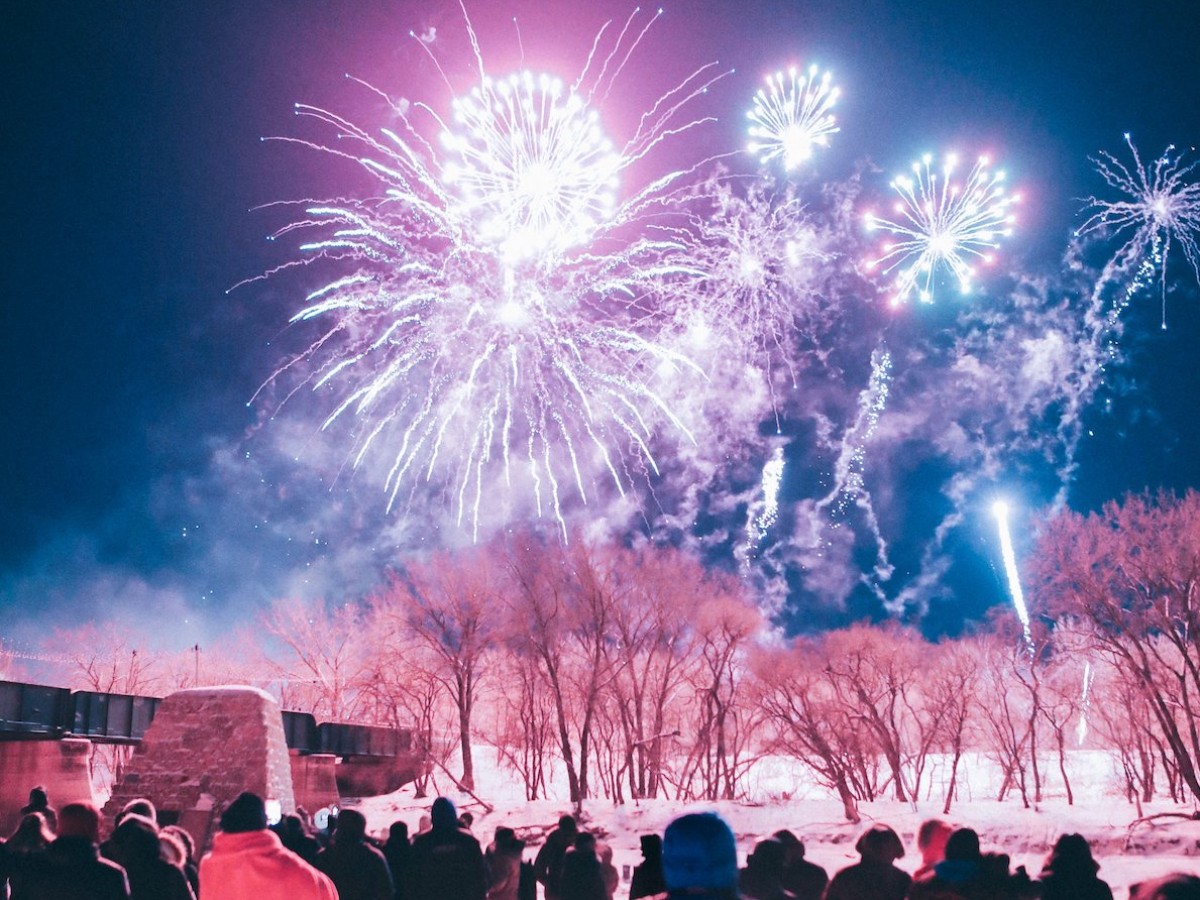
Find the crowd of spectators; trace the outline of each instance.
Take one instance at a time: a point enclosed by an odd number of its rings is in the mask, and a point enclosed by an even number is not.
[[[871,826],[856,842],[859,861],[832,874],[805,858],[805,845],[792,831],[782,830],[757,842],[740,869],[735,837],[724,819],[713,813],[690,813],[674,819],[662,834],[641,835],[642,862],[635,867],[626,893],[612,859],[612,848],[564,814],[530,861],[525,858],[526,844],[511,827],[498,827],[486,850],[472,832],[470,814],[459,815],[451,799],[439,797],[411,840],[406,823],[394,823],[385,842],[368,836],[366,818],[355,809],[342,809],[328,830],[315,831],[301,809],[270,825],[264,799],[244,792],[223,810],[210,849],[198,860],[194,838],[176,825],[160,827],[153,803],[144,799],[132,801],[116,816],[109,838],[101,843],[101,815],[92,803],[74,802],[54,810],[43,788],[34,788],[14,834],[0,844],[0,900],[406,900],[540,900],[629,900],[1078,900],[1114,900],[1085,839],[1076,833],[1060,836],[1035,879],[1001,852],[983,852],[977,832],[936,820],[924,822],[915,836],[920,863],[912,876],[895,864],[906,852],[900,836],[886,825]],[[1130,888],[1130,900],[1200,900],[1200,877],[1177,872]]]

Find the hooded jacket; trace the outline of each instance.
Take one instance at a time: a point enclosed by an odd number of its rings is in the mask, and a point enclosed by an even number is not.
[[[336,889],[326,876],[283,847],[277,835],[267,829],[244,832],[219,833],[214,837],[212,849],[200,862],[200,879],[203,900],[338,900]]]

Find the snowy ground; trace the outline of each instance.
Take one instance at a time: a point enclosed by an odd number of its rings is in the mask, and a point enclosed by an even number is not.
[[[1174,820],[1129,828],[1138,812],[1116,791],[1105,756],[1081,752],[1073,757],[1070,772],[1075,790],[1075,806],[1068,806],[1059,784],[1052,781],[1040,809],[1022,809],[1019,797],[996,803],[993,774],[985,760],[972,760],[962,796],[945,819],[978,830],[985,850],[1003,850],[1035,878],[1053,841],[1064,832],[1079,832],[1089,840],[1116,897],[1126,897],[1129,885],[1169,871],[1200,872],[1200,822]],[[668,800],[630,801],[622,805],[595,799],[584,804],[583,824],[614,849],[614,863],[621,872],[639,862],[639,834],[662,831],[670,820],[685,810],[711,809],[723,814],[736,833],[743,862],[756,840],[788,827],[806,843],[808,858],[832,872],[858,859],[852,847],[859,833],[874,821],[889,824],[899,833],[909,851],[899,864],[910,871],[916,867],[915,832],[921,820],[941,816],[940,791],[914,805],[884,801],[862,806],[863,824],[853,825],[844,822],[841,805],[809,782],[800,767],[780,762],[757,767],[751,802],[685,806]],[[495,765],[495,754],[483,748],[476,753],[478,795],[494,808],[490,812],[470,797],[449,787],[444,777],[437,786],[461,808],[475,814],[474,831],[486,845],[498,825],[511,826],[527,841],[529,859],[562,813],[572,811],[563,799],[525,802],[517,776]],[[411,787],[383,797],[346,801],[365,812],[372,831],[383,834],[392,821],[403,819],[414,833],[433,798],[415,799]],[[1158,803],[1146,806],[1143,813],[1174,812],[1191,813],[1193,809]]]

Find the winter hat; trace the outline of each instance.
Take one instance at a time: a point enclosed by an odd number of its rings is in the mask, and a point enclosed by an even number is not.
[[[961,828],[955,830],[948,839],[945,850],[945,860],[977,861],[981,860],[981,854],[978,834],[970,828]]]
[[[436,830],[448,829],[453,830],[459,828],[458,817],[453,801],[446,797],[438,797],[432,804],[430,812],[432,828]]]
[[[904,850],[903,845],[895,831],[886,825],[874,825],[862,834],[856,844],[855,849],[865,858],[890,862],[904,856]]]
[[[708,890],[735,890],[738,883],[738,870],[736,844],[731,830],[724,820],[715,813],[695,813],[682,816],[669,823],[663,837],[663,873],[668,890],[672,891],[696,888]]]
[[[262,798],[252,792],[243,792],[225,809],[220,818],[220,829],[226,833],[241,833],[261,830],[265,830],[268,826],[265,804]]]
[[[339,838],[346,841],[361,841],[365,838],[367,822],[365,816],[359,811],[352,809],[345,809],[340,811],[337,820],[335,832],[335,843]]]

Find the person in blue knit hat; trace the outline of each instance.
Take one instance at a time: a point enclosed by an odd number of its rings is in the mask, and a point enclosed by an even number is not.
[[[738,862],[736,844],[733,833],[727,823],[716,813],[695,813],[682,816],[671,822],[664,832],[662,855],[663,874],[669,898],[720,898],[731,900],[738,898]]]

